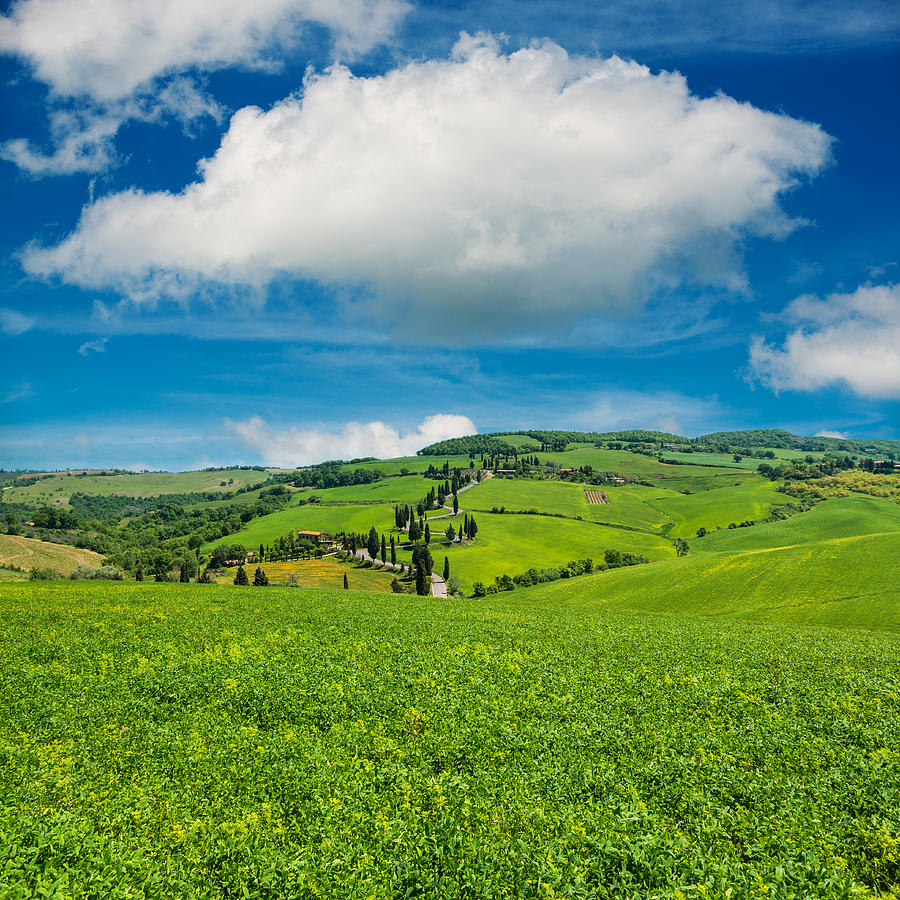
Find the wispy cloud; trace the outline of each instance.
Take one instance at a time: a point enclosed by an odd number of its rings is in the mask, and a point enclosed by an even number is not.
[[[18,387],[5,394],[0,402],[6,403],[10,403],[29,398],[35,394],[30,383],[25,382]]]
[[[16,336],[24,333],[33,328],[36,322],[36,317],[25,314],[13,309],[4,308],[0,308],[0,331],[9,336]]]
[[[87,341],[80,345],[77,352],[86,358],[90,352],[104,353],[106,349],[107,338],[100,338]]]

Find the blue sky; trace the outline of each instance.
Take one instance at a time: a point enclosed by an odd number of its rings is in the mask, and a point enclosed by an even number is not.
[[[6,214],[0,224],[0,467],[86,465],[178,469],[235,462],[295,465],[336,457],[397,454],[451,434],[533,426],[586,429],[656,427],[691,434],[753,426],[900,439],[900,259],[897,156],[900,12],[889,2],[676,3],[476,2],[167,0],[146,11],[120,0],[22,0],[5,6],[0,28],[0,73],[4,83],[0,170]]]

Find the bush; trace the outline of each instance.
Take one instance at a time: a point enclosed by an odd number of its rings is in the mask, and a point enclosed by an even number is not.
[[[98,567],[93,567],[81,564],[70,574],[69,578],[73,580],[83,580],[87,579],[96,580],[124,580],[125,576],[124,572],[112,565],[105,565]]]
[[[64,577],[58,572],[49,568],[42,568],[32,567],[29,573],[29,580],[38,581],[56,580]]]
[[[486,596],[487,592],[484,584],[480,581],[473,582],[473,596],[477,598],[481,598]]]

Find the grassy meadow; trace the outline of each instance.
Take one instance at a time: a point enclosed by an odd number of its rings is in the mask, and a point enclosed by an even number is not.
[[[50,569],[62,574],[69,574],[79,565],[100,566],[102,559],[100,555],[92,551],[62,544],[56,544],[22,536],[0,534],[0,567],[15,567],[26,570],[33,568],[42,569]]]
[[[329,556],[321,559],[299,560],[280,562],[264,562],[260,564],[271,585],[289,585],[292,577],[296,579],[297,586],[302,588],[334,590],[343,589],[343,579],[346,574],[351,590],[391,592],[391,582],[397,575],[396,571],[384,569],[377,565],[372,567],[349,563],[340,563]],[[218,584],[233,584],[237,567],[226,570],[226,574],[215,579]],[[257,564],[247,565],[248,574],[251,579]]]
[[[177,473],[151,473],[104,476],[97,475],[77,476],[63,473],[49,475],[32,484],[23,487],[13,486],[2,491],[5,502],[33,504],[68,505],[68,497],[77,492],[105,496],[115,495],[141,497],[194,492],[230,492],[246,485],[258,483],[267,477],[267,473],[262,471],[238,469],[229,469],[218,471],[200,471]],[[272,472],[281,470],[266,470]]]
[[[765,549],[825,540],[900,531],[900,505],[861,495],[826,500],[808,511],[784,520],[756,525],[751,528],[726,529],[691,541],[691,549],[695,552]]]
[[[478,603],[356,592],[164,584],[37,583],[0,588],[0,852],[5,897],[62,897],[597,898],[875,897],[897,894],[900,774],[900,635],[872,630],[794,626],[775,610],[770,625],[728,616],[665,615],[616,608],[608,586],[651,571],[671,574],[655,586],[669,588],[675,561],[496,596]],[[719,586],[732,591],[742,580],[737,576]]]

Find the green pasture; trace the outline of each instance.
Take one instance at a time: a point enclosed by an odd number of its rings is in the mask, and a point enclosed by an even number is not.
[[[533,601],[569,603],[587,611],[599,604],[645,612],[702,615],[725,615],[797,625],[803,624],[874,628],[900,632],[900,532],[813,542],[794,547],[733,553],[707,553],[543,585],[526,589],[537,594]]]
[[[204,546],[205,552],[220,544],[242,544],[250,549],[262,543],[268,544],[292,531],[306,530],[333,533],[343,531],[368,532],[373,525],[381,532],[386,533],[394,527],[394,509],[390,504],[373,505],[321,506],[314,503],[301,507],[293,507],[254,519],[243,529]]]
[[[33,505],[40,505],[68,499],[74,492],[104,496],[114,495],[144,497],[171,494],[215,491],[232,492],[245,485],[261,482],[268,477],[269,472],[282,471],[273,469],[266,472],[236,469],[221,471],[200,471],[177,473],[163,473],[127,474],[111,476],[78,476],[63,474],[55,474],[24,487],[12,487],[3,492],[3,501]]]
[[[0,854],[4,897],[128,897],[529,898],[826,898],[896,896],[900,804],[900,636],[872,631],[757,624],[737,618],[639,614],[614,608],[615,587],[648,570],[675,571],[674,562],[620,572],[502,595],[476,603],[355,592],[165,584],[38,583],[0,587]],[[795,589],[808,575],[798,570],[783,586]],[[738,576],[718,582],[731,592],[743,584]],[[591,589],[576,599],[559,591]]]
[[[661,488],[638,485],[614,486],[595,486],[548,480],[491,478],[460,496],[460,503],[465,509],[489,511],[494,507],[523,511],[531,509],[599,522],[619,524],[646,531],[660,531],[672,519],[651,505],[648,501],[671,497],[680,497],[678,493]],[[606,504],[588,504],[584,494],[585,487],[605,492],[610,502]]]
[[[382,471],[387,475],[399,475],[402,469],[407,469],[411,473],[423,473],[427,471],[429,465],[433,465],[437,468],[442,468],[444,461],[448,461],[451,468],[469,468],[470,458],[466,453],[456,455],[432,456],[411,456],[380,460],[376,460],[364,463],[349,463],[343,468],[352,470],[357,468]],[[480,462],[480,456],[476,456],[476,467]]]
[[[696,552],[748,550],[787,546],[831,539],[900,531],[900,505],[881,499],[857,495],[832,499],[821,502],[811,510],[781,521],[761,524],[753,527],[723,530],[691,541],[691,549]]]
[[[745,468],[731,467],[684,465],[671,465],[662,463],[656,458],[621,450],[607,450],[587,445],[562,452],[537,453],[541,465],[553,461],[563,468],[590,465],[598,471],[611,471],[648,481],[676,490],[706,490],[754,477]]]
[[[431,488],[437,489],[442,482],[417,475],[384,478],[374,483],[322,489],[305,488],[300,496],[314,494],[324,502],[336,502],[347,501],[379,504],[387,502],[394,503],[414,503],[425,496]]]
[[[451,521],[456,529],[462,525],[463,515],[440,521],[440,530],[434,531],[432,553],[439,572],[445,555],[449,556],[452,575],[458,577],[465,588],[470,588],[473,581],[493,582],[494,577],[504,574],[515,575],[532,568],[545,568],[563,564],[573,559],[591,557],[598,563],[607,549],[615,549],[644,555],[652,559],[668,558],[675,555],[673,544],[660,536],[569,519],[535,515],[495,514],[479,511],[475,516],[479,529],[475,541],[464,545],[440,546],[436,543]],[[399,557],[402,562],[410,562],[410,553],[402,552]]]
[[[790,501],[790,497],[777,491],[775,483],[756,479],[745,483],[723,489],[686,495],[672,496],[651,501],[653,506],[672,519],[673,526],[668,533],[669,537],[693,538],[700,527],[713,531],[718,527],[726,528],[731,522],[753,521],[767,516],[772,505],[782,505]]]

